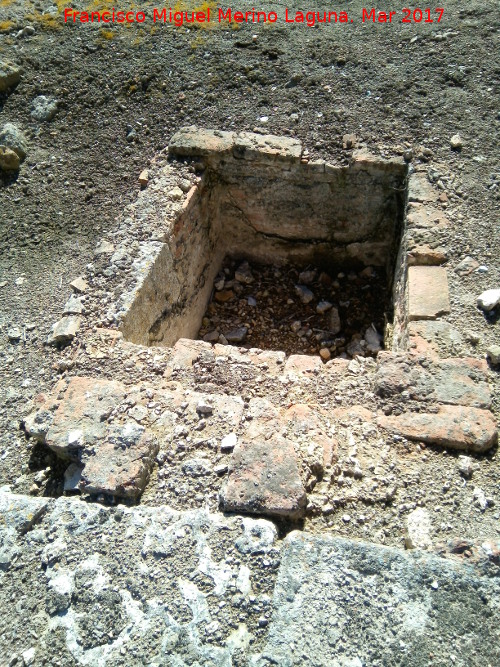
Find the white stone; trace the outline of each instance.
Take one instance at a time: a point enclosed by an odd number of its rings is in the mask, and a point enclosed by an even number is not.
[[[458,469],[461,475],[469,479],[472,475],[474,468],[472,459],[468,456],[458,456]]]
[[[497,365],[500,364],[500,345],[492,345],[487,348],[486,352],[488,357],[493,365]]]
[[[330,302],[326,301],[320,301],[317,305],[316,309],[317,313],[322,314],[326,312],[331,308],[332,308],[332,304]]]
[[[500,302],[500,289],[491,289],[485,291],[478,297],[477,302],[478,307],[485,311],[489,311],[494,309]]]
[[[237,435],[234,433],[230,433],[222,439],[220,447],[222,452],[232,451],[237,443]]]
[[[203,400],[200,400],[197,405],[196,407],[196,411],[200,414],[205,415],[211,415],[213,412],[213,406],[211,405],[207,402]]]
[[[56,115],[58,103],[56,99],[40,95],[33,100],[32,105],[31,115],[35,120],[42,121],[49,121]]]
[[[475,487],[473,493],[475,504],[479,507],[481,511],[485,511],[488,506],[488,501],[483,490],[479,487]]]
[[[22,653],[22,656],[24,663],[25,666],[28,666],[32,664],[34,660],[35,656],[35,648],[33,647]]]

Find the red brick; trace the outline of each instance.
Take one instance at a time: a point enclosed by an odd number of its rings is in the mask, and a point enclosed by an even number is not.
[[[379,426],[409,439],[460,450],[469,450],[477,452],[484,452],[491,448],[497,441],[497,433],[495,420],[489,411],[473,408],[449,405],[440,407],[438,413],[405,413],[401,415],[393,416],[380,415],[377,420]]]
[[[82,456],[83,469],[81,482],[78,487],[83,491],[89,493],[103,493],[122,497],[137,498],[145,488],[159,448],[158,443],[144,428],[133,422],[108,428],[104,439],[93,448],[84,452]]]
[[[450,312],[449,294],[447,277],[445,268],[434,266],[410,266],[408,272],[408,296],[409,303],[408,307],[410,320],[428,319],[435,319],[440,316]]]
[[[221,498],[223,508],[228,511],[237,511],[295,518],[303,514],[307,502],[306,493],[300,477],[298,456],[292,441],[284,436],[286,426],[280,421],[278,411],[265,399],[252,399],[249,406],[249,413],[253,416],[233,451],[227,484],[222,491]]]
[[[255,432],[252,439],[238,442],[233,452],[228,481],[221,494],[223,510],[230,511],[263,514],[273,516],[284,516],[295,518],[302,516],[306,505],[306,493],[301,480],[295,451],[292,443],[280,435],[272,434],[272,427],[269,432],[262,432],[260,439]],[[266,435],[271,436],[267,440]]]

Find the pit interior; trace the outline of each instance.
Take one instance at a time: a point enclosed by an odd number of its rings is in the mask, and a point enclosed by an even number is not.
[[[167,228],[163,245],[121,324],[127,340],[144,345],[173,346],[179,338],[190,338],[304,354],[320,354],[325,360],[338,355],[373,354],[382,346],[387,323],[398,317],[403,268],[400,246],[404,222],[407,170],[403,161],[385,161],[358,155],[348,166],[337,166],[322,162],[309,162],[294,153],[293,140],[284,139],[278,149],[269,151],[269,143],[255,146],[261,139],[256,135],[242,147],[233,144],[229,150],[206,151],[203,157],[203,177],[188,195],[179,216]]]

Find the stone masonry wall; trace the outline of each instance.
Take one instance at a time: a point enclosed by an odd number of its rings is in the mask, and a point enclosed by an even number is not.
[[[171,219],[166,215],[164,241],[126,308],[122,329],[126,338],[135,343],[172,345],[181,337],[194,338],[210,295],[211,285],[225,255],[243,257],[264,263],[286,263],[346,266],[384,266],[392,274],[403,221],[407,167],[401,160],[381,161],[361,153],[350,166],[344,167],[302,160],[302,146],[297,140],[246,133],[238,134],[185,128],[172,137],[168,151],[174,156],[204,159],[206,169],[202,180],[187,197],[178,216]],[[183,197],[182,190],[167,193],[172,198]]]

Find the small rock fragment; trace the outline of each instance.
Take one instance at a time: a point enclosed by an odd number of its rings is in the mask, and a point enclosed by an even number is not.
[[[473,493],[474,502],[479,509],[483,512],[487,509],[488,505],[489,504],[484,492],[480,487],[475,487]]]
[[[173,189],[168,192],[168,197],[176,201],[181,199],[182,198],[184,193],[183,192],[177,185]]]
[[[330,350],[327,348],[323,348],[320,350],[320,354],[321,358],[325,361],[327,361],[330,359],[331,355]]]
[[[486,352],[487,356],[490,361],[492,365],[496,365],[500,364],[500,345],[492,345],[487,348]]]
[[[332,308],[332,304],[330,302],[326,301],[320,301],[317,305],[316,309],[317,313],[322,314],[323,314]]]
[[[9,88],[15,85],[20,81],[22,70],[19,66],[9,61],[0,61],[0,92],[4,92]]]
[[[144,188],[148,185],[149,179],[149,173],[147,169],[144,169],[140,174],[138,179],[140,186]]]
[[[207,402],[203,400],[200,400],[196,406],[196,410],[199,414],[204,415],[211,415],[213,412],[214,407]]]
[[[254,281],[254,277],[251,272],[249,264],[245,261],[236,269],[235,274],[235,279],[239,282],[245,284],[250,284]]]
[[[192,182],[187,179],[181,179],[178,184],[180,188],[184,193],[188,193],[192,186]]]
[[[71,341],[76,335],[80,327],[81,322],[81,318],[74,316],[63,316],[53,327],[52,331],[47,340],[47,344],[54,345]]]
[[[212,471],[210,462],[208,460],[200,458],[192,458],[194,459],[189,459],[183,463],[182,468],[183,473],[189,476],[194,477],[200,477],[205,476],[211,474]]]
[[[220,335],[218,331],[216,330],[212,330],[214,331],[209,332],[202,337],[205,342],[209,342],[214,343],[218,341]]]
[[[224,303],[234,298],[234,292],[231,290],[220,290],[222,291],[217,291],[214,297],[215,301],[219,302],[220,303]]]
[[[299,275],[299,280],[300,284],[306,285],[310,285],[314,282],[316,278],[317,272],[316,270],[304,270],[306,271],[302,271]]]
[[[357,137],[356,135],[351,133],[352,134],[344,134],[343,137],[343,147],[344,149],[348,149],[355,148],[357,143]]]
[[[14,327],[10,329],[9,329],[7,333],[8,338],[11,343],[15,343],[19,342],[22,336],[22,331],[18,327]]]
[[[485,291],[479,296],[477,300],[477,304],[479,308],[486,312],[493,310],[500,302],[500,289],[491,289]]]
[[[35,654],[36,652],[34,647],[22,652],[23,664],[26,667],[28,667],[33,664],[35,658]]]
[[[463,146],[463,142],[461,137],[459,133],[453,135],[450,140],[450,145],[453,150],[460,150]]]
[[[365,357],[365,352],[362,346],[360,341],[357,339],[353,339],[347,346],[346,350],[348,354],[352,357],[360,356]]]
[[[231,433],[224,437],[221,442],[220,446],[221,452],[227,453],[233,450],[237,443],[237,437],[235,433]]]
[[[458,469],[460,474],[467,479],[468,479],[472,476],[474,468],[472,459],[468,456],[462,455],[458,457]]]
[[[239,327],[225,333],[225,337],[228,342],[231,343],[243,342],[247,334],[248,330],[246,327]]]
[[[12,149],[6,146],[0,146],[0,169],[6,172],[13,171],[18,171],[20,167],[21,160],[18,154]]]
[[[40,95],[33,100],[32,105],[31,115],[35,120],[48,122],[53,119],[57,111],[57,100],[43,95]]]
[[[64,472],[64,491],[80,491],[78,486],[81,480],[82,476],[82,466],[78,465],[79,464],[72,462]]]
[[[68,300],[64,306],[63,311],[63,315],[81,315],[84,311],[84,307],[81,299],[73,295],[68,299]]]
[[[340,332],[342,327],[338,309],[336,308],[332,308],[330,314],[329,329],[331,333],[335,335]]]
[[[27,149],[27,142],[25,136],[17,126],[11,123],[5,123],[0,130],[0,144],[13,150],[19,157],[21,161],[26,157]]]
[[[307,304],[311,302],[314,298],[313,292],[304,285],[295,285],[296,292],[300,299],[303,304]]]
[[[81,277],[78,277],[70,283],[70,288],[71,286],[74,290],[74,291],[79,293],[83,293],[88,289],[88,285],[86,281]]]
[[[479,267],[479,263],[471,257],[467,256],[455,267],[454,271],[460,276],[464,276],[468,275],[472,272]]]
[[[382,350],[382,346],[383,338],[376,330],[373,324],[366,330],[364,338],[367,344],[367,348],[366,349],[373,353],[376,353]]]

